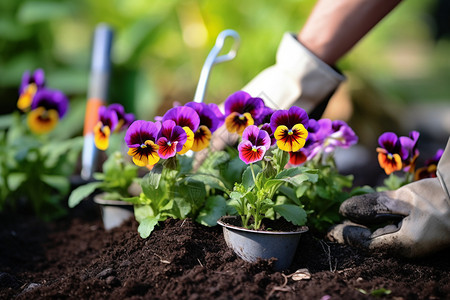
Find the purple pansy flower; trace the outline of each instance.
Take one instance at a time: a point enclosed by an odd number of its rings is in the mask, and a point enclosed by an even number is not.
[[[108,106],[109,107],[101,106],[99,109],[99,121],[94,128],[94,139],[96,147],[101,150],[106,150],[109,146],[109,138],[112,132],[116,131],[117,132],[123,130],[129,126],[134,120],[134,115],[130,113],[126,114],[122,105],[115,103]]]
[[[279,110],[273,113],[270,121],[270,125],[275,138],[277,141],[277,145],[281,150],[289,152],[295,152],[301,149],[305,144],[308,134],[307,130],[308,126],[309,118],[305,110],[299,107],[294,106],[287,110]]]
[[[168,110],[164,116],[163,115],[162,121],[173,120],[177,125],[182,127],[185,131],[187,135],[187,139],[184,144],[183,149],[178,154],[183,154],[190,150],[194,143],[194,132],[196,132],[200,124],[200,118],[196,111],[192,108],[187,106],[178,106]]]
[[[29,70],[24,72],[19,90],[19,99],[17,105],[20,110],[24,111],[30,108],[33,100],[37,91],[45,86],[45,77],[43,69],[37,69],[32,75]]]
[[[194,142],[192,146],[191,150],[196,151],[201,151],[209,145],[212,135],[223,122],[223,115],[218,117],[217,118],[217,114],[220,110],[218,112],[211,110],[209,105],[202,103],[190,102],[185,105],[194,109],[197,113],[200,118],[200,123],[198,129],[194,133]]]
[[[136,165],[141,166],[153,165],[157,163],[160,158],[158,154],[159,147],[156,142],[161,126],[161,122],[153,122],[141,120],[137,120],[132,123],[129,127],[127,131],[124,139],[129,149],[128,153],[132,158],[133,161]]]
[[[187,139],[187,135],[185,131],[182,127],[177,125],[173,120],[167,120],[162,123],[162,127],[159,133],[157,143],[159,147],[158,154],[161,158],[166,159],[175,156],[177,152],[179,152],[183,149],[183,145],[185,144]]]
[[[237,133],[241,135],[246,127],[253,125],[262,112],[264,108],[264,101],[260,98],[253,98],[247,93],[243,91],[239,91],[234,93],[227,98],[225,102],[225,124],[228,131],[232,133]]]
[[[389,175],[394,172],[402,169],[402,159],[400,154],[401,148],[400,141],[395,133],[389,132],[385,132],[379,137],[378,142],[380,147],[377,148],[378,156],[378,160],[380,165],[385,171],[387,175]]]
[[[242,136],[242,140],[238,146],[239,156],[242,161],[247,164],[253,163],[262,160],[266,152],[270,147],[270,139],[269,134],[265,131],[260,129],[254,125],[249,125],[244,131]]]
[[[125,109],[122,105],[117,103],[114,103],[108,106],[108,110],[110,110],[116,113],[117,114],[118,122],[117,127],[111,130],[118,131],[119,131],[127,128],[134,120],[134,114],[130,113],[125,113]]]
[[[420,133],[416,131],[410,131],[409,137],[401,136],[399,139],[401,146],[400,151],[400,155],[402,159],[403,167],[404,172],[414,172],[416,159],[419,155],[419,151],[417,148],[417,143]]]
[[[31,107],[31,111],[28,115],[27,120],[29,126],[32,131],[39,134],[48,132],[54,129],[60,119],[64,117],[68,109],[69,103],[68,99],[61,91],[45,89],[41,89],[36,92]]]

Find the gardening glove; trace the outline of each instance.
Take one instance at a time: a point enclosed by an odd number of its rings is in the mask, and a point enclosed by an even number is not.
[[[253,97],[260,97],[265,101],[266,105],[274,109],[288,109],[294,105],[298,106],[304,109],[312,118],[319,119],[323,112],[329,99],[341,82],[346,79],[343,75],[322,61],[300,43],[297,40],[294,34],[289,33],[285,33],[277,51],[275,65],[269,67],[261,72],[242,89],[247,92]]]
[[[340,208],[340,213],[354,223],[346,223],[337,225],[328,232],[328,239],[341,243],[345,243],[368,250],[386,252],[402,255],[408,257],[419,257],[445,248],[450,246],[450,197],[449,193],[450,183],[450,139],[438,165],[437,172],[438,178],[425,179],[411,183],[393,191],[382,192],[353,197],[343,202]],[[392,224],[378,229],[373,232],[363,225],[371,225],[389,221],[397,221]]]

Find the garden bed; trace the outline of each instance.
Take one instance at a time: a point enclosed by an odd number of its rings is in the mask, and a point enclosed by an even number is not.
[[[0,299],[68,298],[86,299],[245,299],[354,299],[384,297],[392,299],[448,299],[450,292],[450,267],[448,252],[444,251],[425,259],[415,260],[406,260],[378,255],[366,255],[356,249],[323,241],[310,232],[303,236],[292,267],[284,272],[274,272],[270,261],[263,261],[253,264],[244,262],[226,247],[220,227],[205,227],[189,220],[168,220],[156,228],[148,239],[141,239],[137,232],[137,223],[131,219],[120,227],[107,232],[103,229],[98,207],[91,201],[84,201],[66,218],[46,224],[31,217],[0,214]],[[294,281],[290,275],[300,268],[307,268],[311,274],[311,280]]]

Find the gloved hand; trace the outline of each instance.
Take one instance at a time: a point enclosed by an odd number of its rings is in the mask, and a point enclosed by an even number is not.
[[[449,193],[450,181],[450,138],[437,169],[438,178],[425,179],[408,184],[394,191],[381,192],[352,197],[344,202],[340,208],[340,213],[355,223],[347,223],[336,225],[328,232],[327,236],[330,240],[370,250],[379,250],[408,257],[416,257],[426,255],[450,246],[450,197]],[[372,225],[388,221],[395,221],[392,225],[388,225],[371,232],[365,225]]]
[[[322,61],[300,43],[292,33],[285,33],[277,51],[275,65],[269,67],[261,72],[242,89],[247,92],[253,97],[260,97],[265,101],[266,105],[274,109],[289,109],[293,104],[300,107],[310,114],[319,104],[323,103],[320,114],[311,117],[319,119],[329,99],[341,82],[345,80],[344,76]]]

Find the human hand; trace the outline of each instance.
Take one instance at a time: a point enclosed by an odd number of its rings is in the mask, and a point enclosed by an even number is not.
[[[450,201],[438,178],[433,178],[417,181],[393,191],[375,193],[352,197],[344,202],[340,208],[340,213],[355,223],[347,223],[336,225],[329,231],[327,236],[330,240],[351,245],[371,251],[380,251],[410,257],[419,257],[440,250],[450,245]],[[378,224],[384,224],[388,222],[392,222],[372,232],[367,226]]]

